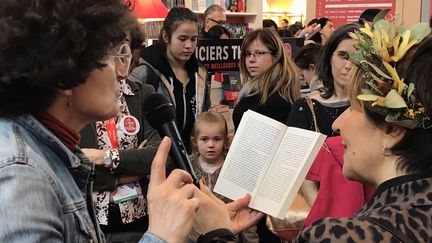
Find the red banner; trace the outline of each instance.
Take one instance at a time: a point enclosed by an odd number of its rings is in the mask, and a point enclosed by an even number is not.
[[[359,17],[364,10],[372,8],[379,9],[391,9],[387,16],[390,20],[394,18],[395,10],[396,6],[395,1],[397,0],[316,0],[316,18],[326,17],[330,19],[334,24],[336,28],[344,24],[358,21]]]

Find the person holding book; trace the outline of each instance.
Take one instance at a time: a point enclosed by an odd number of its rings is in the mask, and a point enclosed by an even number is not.
[[[135,81],[152,85],[156,91],[166,96],[174,104],[176,111],[176,123],[185,146],[190,154],[190,139],[191,133],[196,116],[210,107],[210,96],[208,87],[206,81],[207,71],[198,61],[194,53],[198,39],[198,20],[196,16],[190,9],[179,7],[174,7],[169,12],[163,23],[158,43],[148,47],[142,51],[140,65],[132,71],[128,78],[132,81]]]
[[[79,131],[89,123],[114,117],[121,110],[118,103],[121,87],[121,74],[128,70],[130,54],[122,43],[126,36],[121,20],[125,18],[132,22],[136,21],[128,5],[122,1],[114,0],[81,1],[49,0],[31,0],[19,2],[14,0],[3,0],[0,4],[0,22],[3,30],[1,42],[0,55],[0,157],[0,242],[106,242],[96,220],[91,195],[95,175],[93,165],[78,146],[80,138]],[[254,223],[254,218],[261,215],[257,212],[251,212],[247,207],[250,196],[226,205],[209,197],[210,193],[200,193],[194,185],[189,174],[178,170],[165,180],[165,165],[170,145],[166,138],[161,146],[164,153],[153,160],[151,187],[152,191],[148,194],[150,210],[150,226],[146,236],[172,236],[178,239],[189,232],[189,226],[196,222],[204,234],[225,227],[224,236],[229,236],[230,230],[236,232]],[[221,218],[209,221],[204,217],[195,217],[197,207],[208,214],[215,215]],[[186,193],[191,187],[196,198]],[[142,242],[152,242],[143,237]]]
[[[364,188],[362,184],[345,179],[342,174],[343,159],[342,155],[343,147],[337,132],[332,130],[331,126],[336,118],[350,106],[347,89],[350,78],[350,72],[353,66],[352,62],[348,59],[350,54],[354,52],[357,41],[348,34],[355,31],[360,27],[356,24],[347,24],[337,29],[330,38],[327,44],[323,47],[322,58],[318,63],[318,77],[323,83],[324,87],[321,92],[312,93],[309,97],[301,98],[295,102],[287,121],[287,125],[320,132],[328,136],[325,145],[321,150],[309,171],[301,188],[302,193],[311,208],[308,216],[305,220],[306,226],[318,219],[330,216],[351,216],[361,208],[366,201]],[[346,198],[348,191],[351,196]]]
[[[287,54],[282,41],[277,32],[270,29],[257,29],[247,34],[243,41],[241,48],[240,65],[240,72],[245,82],[240,92],[238,105],[235,108],[232,116],[235,129],[237,129],[244,112],[250,109],[281,122],[285,122],[291,109],[292,103],[300,97],[300,87],[299,78],[294,64]],[[270,232],[265,225],[265,218],[258,225],[258,232],[261,242],[280,242],[279,238]]]
[[[353,74],[353,79],[348,88],[351,106],[338,117],[333,124],[333,129],[342,135],[344,150],[344,161],[343,172],[346,177],[376,187],[373,197],[354,216],[341,218],[326,218],[316,222],[310,227],[302,231],[296,242],[371,242],[375,241],[386,242],[430,242],[432,238],[432,176],[432,151],[429,146],[432,142],[432,92],[432,37],[427,23],[419,23],[409,29],[403,28],[387,21],[381,20],[373,24],[366,22],[365,27],[351,35],[360,42],[355,51],[349,58],[356,67]],[[403,39],[410,40],[410,46],[406,42],[398,41]],[[380,29],[380,34],[376,35],[371,34]]]
[[[226,120],[221,114],[209,111],[200,114],[197,118],[194,127],[191,140],[192,148],[192,154],[191,159],[193,168],[198,178],[203,179],[206,185],[212,192],[217,180],[223,164],[228,148],[228,130]],[[236,242],[259,242],[258,237],[255,226],[254,226],[238,234]],[[233,201],[216,193],[215,194],[217,197],[226,203]]]

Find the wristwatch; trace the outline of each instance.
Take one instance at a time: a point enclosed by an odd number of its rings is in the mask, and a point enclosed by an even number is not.
[[[103,163],[104,167],[109,168],[111,168],[112,164],[111,152],[110,150],[106,150],[104,154],[103,161]]]
[[[199,243],[222,243],[233,242],[237,241],[233,233],[229,229],[221,228],[222,229],[217,229],[201,235],[199,236],[196,242]]]

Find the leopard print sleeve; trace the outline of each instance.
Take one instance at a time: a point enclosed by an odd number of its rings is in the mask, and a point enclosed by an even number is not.
[[[325,218],[314,223],[309,227],[303,230],[296,240],[293,242],[366,242],[399,242],[399,240],[394,236],[380,227],[371,223],[364,219],[360,218]]]

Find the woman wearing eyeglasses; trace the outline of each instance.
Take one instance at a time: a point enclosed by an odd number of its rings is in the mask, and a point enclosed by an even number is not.
[[[0,242],[105,242],[100,230],[94,222],[94,214],[91,193],[94,176],[93,166],[78,146],[80,136],[78,132],[90,122],[107,120],[119,112],[118,98],[121,90],[120,76],[128,69],[129,50],[120,43],[126,37],[122,23],[135,23],[135,19],[127,5],[117,0],[79,1],[49,1],[35,0],[19,2],[10,0],[4,0],[0,5],[0,22],[3,30],[0,54],[0,166],[0,226]]]
[[[330,216],[350,216],[363,206],[366,200],[363,184],[349,181],[343,177],[342,172],[343,159],[342,154],[343,147],[339,136],[331,127],[334,121],[350,106],[347,88],[351,77],[350,72],[353,66],[352,62],[348,59],[350,54],[355,51],[356,40],[352,39],[349,35],[360,27],[356,24],[349,24],[340,27],[334,32],[324,47],[321,59],[318,63],[318,77],[323,83],[323,87],[309,97],[301,98],[295,102],[287,121],[287,125],[320,132],[329,137],[314,162],[303,184],[301,189],[306,200],[312,207],[305,224],[306,226],[318,219]]]
[[[293,63],[286,52],[281,39],[275,31],[268,29],[258,29],[247,34],[243,41],[241,48],[240,69],[244,83],[240,93],[239,101],[233,112],[233,122],[236,130],[245,111],[250,109],[277,120],[281,122],[285,122],[291,109],[292,103],[300,97],[300,89],[299,78]],[[264,218],[259,223],[257,232],[261,242],[280,242],[279,238],[271,233],[266,227]]]
[[[240,92],[239,102],[233,112],[233,122],[236,129],[237,129],[244,112],[250,109],[277,120],[281,122],[285,122],[291,109],[291,104],[300,97],[300,89],[299,78],[292,61],[286,52],[281,39],[276,32],[266,29],[258,29],[247,34],[243,41],[241,48],[240,69],[244,84]]]
[[[206,78],[207,72],[203,66],[199,64],[197,59],[194,54],[198,38],[198,20],[196,16],[190,9],[178,7],[174,7],[169,12],[164,21],[159,37],[158,43],[144,49],[141,55],[142,60],[140,66],[134,69],[131,75],[131,80],[146,83],[152,85],[157,92],[162,94],[169,98],[176,108],[176,123],[185,146],[190,154],[190,140],[192,129],[196,116],[202,112],[208,110],[210,103],[209,91],[206,82]]]
[[[144,100],[155,91],[151,85],[132,82],[126,79],[129,73],[129,66],[132,58],[130,46],[134,49],[139,47],[143,40],[137,25],[124,23],[127,36],[118,50],[117,56],[121,70],[117,73],[121,81],[121,90],[118,99],[120,110],[116,116],[104,121],[100,121],[87,125],[81,132],[80,146],[84,152],[96,166],[96,175],[93,196],[96,212],[96,217],[101,228],[105,235],[107,242],[137,242],[148,228],[147,205],[145,197],[148,186],[148,181],[146,177],[150,175],[150,166],[160,142],[160,138],[155,129],[150,126],[142,113]]]

